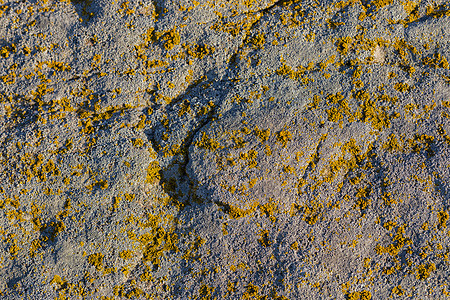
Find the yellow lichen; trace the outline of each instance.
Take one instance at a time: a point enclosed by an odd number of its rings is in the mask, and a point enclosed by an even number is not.
[[[208,150],[212,152],[217,151],[215,150],[219,149],[223,148],[218,141],[216,141],[208,136],[205,132],[202,132],[201,139],[197,141],[196,141],[195,145],[200,148]]]
[[[103,261],[104,255],[101,253],[95,253],[88,256],[88,262],[92,265],[99,271],[102,269],[103,269]]]
[[[447,222],[449,219],[449,213],[447,211],[441,210],[440,212],[439,210],[437,217],[438,215],[438,227],[441,229],[443,229],[447,228]]]
[[[161,178],[161,177],[160,173],[161,169],[158,162],[156,161],[152,161],[148,167],[147,169],[147,173],[146,182],[152,184],[158,182]]]
[[[349,293],[346,294],[346,299],[351,300],[368,300],[372,299],[372,295],[370,291],[363,290],[365,291],[360,291]]]
[[[262,246],[267,247],[271,245],[272,245],[273,241],[272,242],[269,238],[269,231],[267,230],[260,230],[260,233],[258,235],[261,237],[258,240]]]
[[[288,131],[286,130],[282,130],[276,133],[277,142],[278,142],[284,147],[286,147],[288,142],[290,142],[292,138],[292,134]]]
[[[426,263],[428,264],[423,264],[418,266],[416,270],[416,278],[420,280],[424,280],[429,278],[430,277],[432,272],[436,270],[436,267],[434,263]]]

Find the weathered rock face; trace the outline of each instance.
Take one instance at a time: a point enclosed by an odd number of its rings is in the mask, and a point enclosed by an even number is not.
[[[0,1],[0,296],[4,299],[329,299],[444,298],[447,294],[450,242],[448,229],[450,190],[450,66],[450,7],[446,1],[429,2],[388,0],[360,1],[134,1],[59,0]]]

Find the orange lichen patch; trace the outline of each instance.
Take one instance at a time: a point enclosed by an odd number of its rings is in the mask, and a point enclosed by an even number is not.
[[[315,201],[311,201],[308,203],[304,203],[306,204],[301,205],[294,203],[291,208],[291,215],[296,215],[294,214],[300,213],[302,214],[302,218],[306,223],[310,225],[314,225],[319,219],[323,214],[323,207],[324,207],[322,203]]]
[[[248,300],[253,299],[259,299],[261,298],[258,291],[259,291],[259,287],[253,284],[254,283],[250,283],[246,286],[244,294],[242,295],[242,299]]]
[[[382,38],[376,38],[372,39],[366,38],[364,32],[363,33],[350,37],[351,36],[342,37],[336,40],[336,44],[337,50],[341,55],[348,55],[352,50],[357,54],[361,51],[370,51],[372,56],[368,57],[364,62],[368,64],[373,63],[374,59],[373,55],[375,55],[376,50],[382,47],[389,45],[389,41]]]
[[[103,263],[104,255],[101,253],[95,253],[88,256],[88,260],[89,264],[93,265],[98,271],[102,270],[103,268]]]
[[[450,84],[450,76],[442,75],[442,79],[444,79],[444,81],[446,84]]]
[[[294,11],[288,10],[282,13],[280,17],[281,24],[286,25],[290,28],[295,28],[300,26],[305,23],[304,16],[305,16],[305,12],[301,10],[299,5],[298,5],[294,7]],[[293,1],[285,1],[287,2],[283,2],[285,6],[287,6],[294,3],[291,2]]]
[[[56,284],[57,286],[55,289],[57,290],[59,295],[58,299],[66,299],[67,296],[77,292],[78,295],[86,295],[86,294],[85,290],[84,292],[81,286],[69,283],[64,276],[62,279],[59,275],[55,275],[51,281],[50,280],[49,284],[52,285]]]
[[[139,148],[143,147],[144,145],[144,141],[141,139],[139,138],[135,138],[137,139],[133,139],[132,142],[133,146]]]
[[[270,128],[263,130],[259,129],[258,126],[255,126],[254,132],[255,133],[253,134],[259,138],[261,142],[263,142],[267,141],[270,136]]]
[[[390,205],[397,204],[398,202],[402,202],[402,200],[400,199],[397,201],[390,192],[386,192],[381,195],[381,199],[383,200],[383,204],[387,206],[392,206]]]
[[[284,60],[282,60],[282,66],[278,68],[275,72],[277,75],[286,76],[287,76],[293,80],[296,80],[301,79],[302,76],[307,70],[308,69],[300,65],[296,68],[297,70],[291,69],[293,68],[286,64]]]
[[[282,130],[278,132],[277,131],[276,136],[277,142],[281,144],[285,149],[286,147],[288,142],[290,142],[292,138],[292,134],[288,131],[286,130]]]
[[[261,18],[262,14],[260,13],[246,13],[240,21],[224,23],[222,18],[219,19],[216,23],[211,26],[211,29],[218,31],[226,32],[230,34],[234,37],[235,37],[241,33],[241,31],[242,31],[246,32],[250,30],[251,26]]]
[[[332,122],[336,122],[340,121],[344,118],[345,114],[347,116],[349,121],[352,122],[354,121],[354,117],[349,107],[348,101],[342,96],[340,92],[339,92],[335,94],[328,94],[327,97],[327,104],[332,107],[326,110],[326,111],[328,115],[328,120]],[[335,106],[337,103],[337,107]]]
[[[264,45],[266,41],[264,33],[260,33],[251,37],[248,41],[252,46],[253,48],[258,49],[264,49]]]
[[[201,247],[205,244],[206,240],[199,236],[196,236],[194,240],[189,243],[189,245],[188,250],[183,253],[182,258],[186,260],[194,259],[198,259],[199,256],[198,253]]]
[[[263,214],[267,217],[273,222],[275,222],[277,219],[275,215],[280,213],[279,208],[278,210],[278,205],[273,199],[269,199],[269,202],[265,203],[267,204],[259,205],[258,207],[262,214]]]
[[[256,160],[258,153],[256,150],[250,150],[246,152],[241,152],[239,158],[244,161],[246,161],[248,168],[255,168],[257,165],[257,160]]]
[[[363,290],[365,291],[360,291],[348,293],[346,293],[346,299],[351,300],[368,300],[372,299],[372,295],[370,291]]]
[[[55,61],[45,61],[37,63],[37,65],[35,71],[38,69],[42,70],[42,68],[44,64],[48,66],[47,67],[54,70],[53,76],[54,75],[56,75],[56,72],[59,71],[70,71],[71,69],[71,67],[66,63]]]
[[[165,41],[164,43],[164,47],[166,50],[170,50],[174,48],[174,46],[180,44],[181,40],[179,32],[178,32],[176,27],[173,28],[173,29],[162,35],[161,39]]]
[[[410,116],[415,119],[420,119],[425,118],[429,119],[431,115],[431,113],[436,106],[437,104],[433,101],[431,104],[427,105],[422,105],[422,108],[420,105],[413,103],[406,104],[404,107],[406,114],[406,115]]]
[[[129,250],[124,250],[119,253],[119,257],[125,260],[130,259],[134,256],[134,255],[133,251]]]
[[[216,203],[224,213],[228,214],[230,218],[234,219],[238,219],[249,215],[254,213],[257,208],[259,204],[259,203],[255,201],[251,204],[249,208],[245,209],[226,203],[220,202],[216,202]]]
[[[375,252],[379,255],[386,253],[390,254],[390,256],[394,257],[398,255],[402,248],[408,244],[412,244],[411,240],[408,238],[404,237],[406,224],[403,225],[397,228],[397,232],[395,236],[393,238],[393,243],[385,247],[378,244],[375,248]]]
[[[337,40],[337,51],[343,55],[347,55],[350,49],[352,48],[353,40],[351,37],[344,37]]]
[[[406,83],[399,82],[394,85],[394,89],[396,89],[398,91],[403,93],[409,91],[411,87]]]
[[[450,9],[446,9],[446,7],[443,3],[442,5],[437,5],[433,3],[433,4],[430,5],[426,7],[426,15],[431,16],[434,18],[444,17],[446,16],[450,16]],[[0,15],[1,17],[1,13]]]
[[[371,202],[369,196],[372,191],[372,187],[368,186],[363,188],[358,189],[358,190],[355,197],[356,197],[355,203],[354,207],[360,210],[361,211],[365,210],[369,206]]]
[[[234,144],[233,148],[235,149],[239,149],[244,147],[249,143],[242,137],[238,135],[242,133],[241,131],[234,131],[232,132],[234,133],[230,134],[230,138]]]
[[[409,44],[403,39],[394,39],[396,40],[392,42],[392,46],[397,52],[403,60],[406,60],[407,58],[407,53],[405,50],[405,49],[416,55],[420,54],[419,53],[419,51],[413,46]]]
[[[308,104],[308,108],[313,109],[317,109],[319,108],[319,104],[322,100],[318,95],[314,95],[312,99],[310,98],[307,100],[313,100]]]
[[[258,235],[260,238],[258,240],[262,246],[267,247],[268,247],[273,244],[273,240],[272,242],[269,238],[269,231],[265,229],[261,229],[259,234]]]
[[[395,287],[394,287],[391,292],[393,292],[391,293],[399,296],[400,296],[404,295],[405,292],[400,285]]]
[[[215,289],[214,287],[210,287],[204,284],[200,286],[199,293],[199,299],[212,299],[212,293],[213,293]]]
[[[103,189],[107,189],[109,185],[108,184],[106,180],[101,180],[93,179],[93,182],[89,185],[85,187],[90,191],[92,191],[94,187],[100,188]]]
[[[161,178],[161,177],[160,173],[161,169],[159,164],[158,161],[152,161],[148,167],[147,170],[147,175],[146,182],[152,184],[158,182]]]
[[[299,249],[298,242],[295,242],[291,244],[290,247],[292,250],[297,251]]]
[[[407,17],[403,20],[399,21],[399,23],[402,23],[406,28],[408,25],[408,23],[411,23],[417,20],[420,16],[418,7],[419,5],[417,2],[408,0],[404,0],[406,1],[400,1],[407,15]]]
[[[61,172],[54,162],[50,159],[44,165],[44,159],[42,154],[37,154],[39,155],[33,157],[30,153],[25,153],[21,158],[21,160],[24,164],[21,172],[27,179],[28,182],[34,177],[36,177],[42,182],[46,181],[48,176],[57,176],[61,175]]]
[[[443,210],[439,211],[437,215],[438,219],[438,226],[440,229],[444,229],[447,228],[447,222],[449,219],[449,213],[446,211]]]
[[[393,152],[397,152],[402,151],[403,148],[402,143],[400,143],[394,134],[391,134],[388,138],[388,140],[382,145],[383,149]]]
[[[444,56],[439,53],[435,53],[432,57],[426,57],[422,59],[422,63],[425,65],[436,69],[437,68],[442,68],[449,69],[450,67],[448,61]]]
[[[264,152],[267,156],[271,156],[272,155],[272,151],[269,145],[267,144],[266,143]]]
[[[17,52],[17,47],[13,42],[12,44],[5,46],[3,46],[0,50],[0,56],[4,58],[8,58],[10,54],[10,53],[14,53]],[[0,6],[0,17],[3,11],[1,9],[2,6]]]
[[[143,256],[144,261],[149,261],[154,264],[160,264],[160,258],[164,253],[166,251],[179,251],[176,245],[178,240],[178,236],[173,232],[173,228],[167,231],[160,227],[153,230],[152,233],[142,235],[139,240],[144,247],[144,251]]]
[[[369,156],[372,149],[374,145],[370,144],[367,150],[364,154],[356,143],[355,139],[351,139],[351,140],[345,143],[341,147],[342,152],[342,156],[334,160],[331,160],[328,162],[328,166],[321,170],[321,174],[324,175],[324,181],[328,182],[332,182],[341,171],[347,172],[353,170],[360,164]],[[350,181],[355,184],[361,180],[360,179],[355,178]],[[346,154],[350,154],[350,158],[345,158]]]
[[[296,173],[295,168],[290,165],[283,165],[282,171],[284,172],[282,173],[290,174],[294,174]]]
[[[371,4],[375,6],[377,10],[384,7],[385,6],[390,5],[392,4],[394,0],[375,0],[371,1]]]
[[[40,240],[38,239],[36,239],[32,241],[30,247],[30,257],[34,257],[35,256],[38,249],[42,248],[42,245]]]
[[[389,107],[387,106],[380,106],[380,107],[376,105],[376,100],[372,100],[367,92],[363,91],[358,91],[354,96],[355,98],[363,101],[359,108],[357,112],[355,112],[354,116],[364,122],[371,124],[374,129],[381,130],[384,128],[389,128],[391,125],[391,120],[399,117],[400,115],[394,112],[390,114],[388,113]]]
[[[192,110],[191,109],[189,100],[185,99],[181,104],[179,109],[178,116],[180,117],[187,113],[190,114],[192,114]]]
[[[211,46],[205,45],[199,45],[195,44],[191,45],[184,43],[182,46],[188,55],[194,57],[194,58],[203,59],[206,55],[211,55],[215,52],[215,48]]]
[[[320,62],[318,65],[320,69],[320,71],[325,71],[326,68],[330,65],[334,63],[336,58],[336,55],[332,55],[325,60]]]
[[[447,135],[445,130],[442,125],[441,123],[438,127],[437,132],[438,130],[439,135],[443,138],[446,143],[450,145],[450,136]]]
[[[418,266],[416,270],[416,278],[420,280],[424,280],[430,277],[432,272],[436,270],[436,267],[434,263],[426,263],[428,264],[423,264]]]
[[[435,138],[426,134],[416,134],[413,139],[408,139],[407,141],[408,145],[413,153],[419,154],[424,149],[428,157],[430,157],[434,156],[434,152],[432,148],[431,147],[434,143]]]
[[[160,264],[160,258],[165,255],[165,252],[170,251],[178,251],[178,247],[176,245],[178,242],[178,236],[175,232],[175,228],[173,225],[175,220],[173,216],[169,215],[162,216],[161,214],[157,215],[147,214],[146,219],[136,219],[131,216],[128,218],[128,222],[132,223],[144,229],[149,229],[149,231],[139,236],[134,233],[132,229],[127,230],[128,239],[139,243],[139,249],[142,251],[143,261],[152,263],[154,265]]]
[[[197,141],[196,141],[195,145],[200,148],[205,149],[212,152],[216,151],[217,149],[221,149],[225,147],[221,145],[220,144],[220,143],[211,138],[204,132],[202,132],[201,139]]]
[[[397,226],[397,223],[396,222],[388,221],[389,222],[385,222],[383,225],[383,227],[389,231],[393,229],[393,228]]]

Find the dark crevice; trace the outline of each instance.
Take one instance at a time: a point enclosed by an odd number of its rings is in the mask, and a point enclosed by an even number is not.
[[[219,81],[214,82],[214,78],[207,81],[203,80],[198,80],[189,85],[183,93],[172,100],[170,104],[164,108],[172,109],[178,104],[185,100],[188,96],[197,90],[201,84],[211,84],[211,89],[215,92],[224,92],[219,101],[215,101],[215,106],[211,108],[206,117],[200,119],[199,123],[193,130],[189,131],[187,135],[181,143],[181,156],[175,157],[169,168],[177,164],[180,177],[174,181],[173,177],[161,175],[162,187],[168,195],[174,198],[172,203],[181,209],[193,203],[203,203],[207,201],[199,197],[196,193],[197,182],[190,177],[187,169],[190,162],[190,150],[196,136],[208,125],[216,119],[216,113],[219,109],[221,105],[221,101],[225,98],[228,93],[229,89],[228,85],[234,80],[229,76],[227,80]],[[251,24],[250,28],[246,30],[241,43],[228,61],[228,66],[224,69],[232,70],[238,54],[246,43],[248,36],[252,30],[258,23],[262,16]],[[268,7],[251,13],[260,13],[265,14],[275,7],[290,2],[285,0],[278,0]],[[188,194],[183,201],[179,201],[180,191],[180,186],[185,186],[188,190]],[[153,132],[152,136],[148,135],[149,139],[154,146],[158,147],[158,142]],[[209,94],[208,92],[202,95],[205,99]],[[318,146],[320,152],[321,141]]]
[[[320,154],[325,138],[323,138],[323,134],[317,145],[311,160],[308,164],[302,176],[302,180],[303,182],[307,182],[307,179],[309,175],[313,170],[320,159]]]

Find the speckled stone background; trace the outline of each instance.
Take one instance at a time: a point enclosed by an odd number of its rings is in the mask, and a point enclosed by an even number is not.
[[[137,1],[93,0],[0,0],[0,299],[362,299],[445,299],[449,296],[450,123],[450,4],[443,0],[279,0]]]

